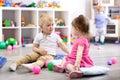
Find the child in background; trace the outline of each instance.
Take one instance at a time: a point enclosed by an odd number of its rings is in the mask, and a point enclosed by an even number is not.
[[[98,6],[97,9],[98,12],[95,16],[96,32],[95,40],[95,44],[96,46],[99,42],[99,37],[100,39],[100,44],[103,45],[104,45],[105,41],[106,28],[108,21],[112,21],[111,20],[108,16],[103,13],[104,9],[104,7],[102,6]]]
[[[89,22],[86,18],[85,16],[81,15],[79,15],[79,16],[75,18],[72,22],[73,30],[72,28],[73,32],[73,33],[76,37],[77,35],[77,38],[72,47],[71,53],[64,57],[62,62],[61,65],[57,66],[58,65],[53,65],[53,71],[58,72],[64,72],[64,70],[68,70],[69,71],[69,75],[68,73],[67,76],[73,79],[74,78],[79,78],[83,76],[83,74],[80,70],[81,67],[92,67],[94,64],[89,55],[89,50],[90,46],[89,39]]]
[[[52,17],[48,14],[42,14],[40,17],[40,27],[42,31],[36,35],[34,40],[33,43],[33,52],[28,54],[22,58],[15,61],[9,68],[10,70],[14,71],[18,68],[17,67],[21,65],[26,68],[30,70],[31,71],[33,70],[31,69],[35,66],[38,66],[43,67],[45,62],[48,60],[53,60],[56,54],[56,51],[59,46],[64,52],[69,53],[68,49],[67,48],[64,43],[63,43],[61,38],[58,36],[60,35],[58,35],[53,32],[54,28],[53,25],[53,21]],[[32,63],[27,63],[29,62],[34,62]]]

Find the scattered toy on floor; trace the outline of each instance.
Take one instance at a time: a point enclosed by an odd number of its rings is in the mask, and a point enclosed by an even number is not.
[[[32,70],[34,74],[39,74],[41,72],[41,68],[38,66],[34,66]]]
[[[108,60],[107,64],[110,65],[118,63],[117,62],[117,58],[115,57],[113,57],[109,60]]]
[[[6,62],[7,62],[7,58],[3,57],[0,57],[0,67],[1,69]]]

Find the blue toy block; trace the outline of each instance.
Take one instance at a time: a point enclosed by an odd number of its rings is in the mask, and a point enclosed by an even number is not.
[[[7,62],[7,58],[3,57],[0,57],[0,67],[1,69],[6,62]]]

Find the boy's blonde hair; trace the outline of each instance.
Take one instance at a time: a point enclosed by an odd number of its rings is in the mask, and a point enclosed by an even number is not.
[[[97,11],[99,12],[103,12],[104,10],[104,6],[97,6]]]
[[[53,22],[53,18],[48,14],[46,13],[42,13],[40,16],[39,21],[39,25],[42,26],[50,22]]]

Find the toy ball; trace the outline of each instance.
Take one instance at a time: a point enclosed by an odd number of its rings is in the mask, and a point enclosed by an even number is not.
[[[116,39],[115,44],[119,44],[119,40],[117,40]]]
[[[13,48],[14,50],[17,49],[17,45],[13,45]]]
[[[12,46],[10,44],[7,48],[7,51],[11,51],[12,50]]]
[[[9,45],[16,45],[17,44],[17,40],[13,38],[9,38],[6,40],[6,44]]]
[[[47,60],[45,63],[45,67],[49,66],[48,65],[49,62],[50,64],[50,60]]]
[[[113,57],[111,58],[112,64],[116,64],[117,62],[117,58],[115,57]]]
[[[34,74],[39,74],[41,72],[41,68],[38,66],[34,66],[32,70]]]
[[[110,59],[107,63],[108,65],[112,65],[112,61]]]
[[[5,49],[6,47],[6,43],[2,41],[0,43],[0,49]]]
[[[52,62],[48,63],[48,64],[47,68],[48,66],[48,70],[52,71],[53,70],[52,66],[53,68],[53,63]]]

